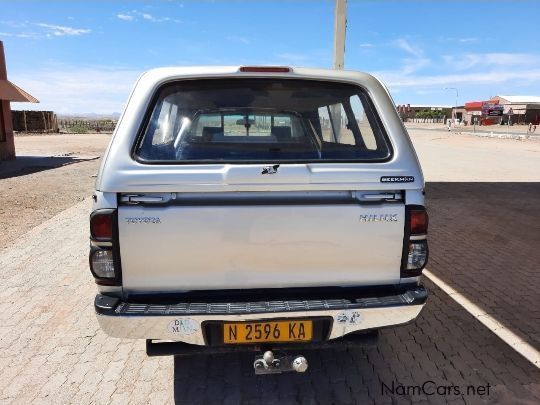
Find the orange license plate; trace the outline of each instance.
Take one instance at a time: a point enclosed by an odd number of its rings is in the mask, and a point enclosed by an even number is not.
[[[223,330],[224,343],[229,344],[238,344],[268,342],[302,342],[311,341],[313,337],[313,326],[311,320],[289,320],[288,321],[260,322],[224,323]]]

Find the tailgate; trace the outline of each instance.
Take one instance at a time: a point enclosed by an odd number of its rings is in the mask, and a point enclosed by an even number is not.
[[[396,283],[400,278],[405,209],[400,194],[352,191],[337,192],[265,193],[185,193],[158,195],[123,196],[118,215],[123,286],[125,290],[133,292],[292,287],[373,285]]]

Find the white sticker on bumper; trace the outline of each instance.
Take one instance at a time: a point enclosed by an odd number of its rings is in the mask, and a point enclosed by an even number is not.
[[[199,325],[197,321],[193,319],[189,318],[179,318],[172,321],[168,324],[168,331],[173,334],[178,335],[191,335],[199,330]]]
[[[349,310],[347,311],[343,311],[338,314],[336,318],[337,322],[338,323],[344,325],[357,325],[361,323],[362,319],[361,314],[359,311],[353,310]]]

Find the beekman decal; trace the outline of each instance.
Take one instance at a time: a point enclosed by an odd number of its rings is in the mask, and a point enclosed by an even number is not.
[[[410,183],[415,181],[413,180],[415,180],[413,176],[383,176],[380,178],[380,182],[385,183]]]

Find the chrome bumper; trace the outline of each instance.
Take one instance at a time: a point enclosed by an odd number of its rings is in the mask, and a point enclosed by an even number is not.
[[[375,329],[408,323],[416,318],[422,309],[427,298],[427,291],[419,284],[397,294],[378,297],[362,297],[354,299],[323,299],[245,302],[232,302],[204,303],[182,302],[170,305],[133,303],[123,302],[118,299],[100,294],[96,296],[95,307],[99,326],[112,337],[176,341],[205,346],[205,322],[214,321],[221,322],[265,320],[295,318],[327,318],[331,321],[328,335],[325,339],[335,339],[356,331]]]

